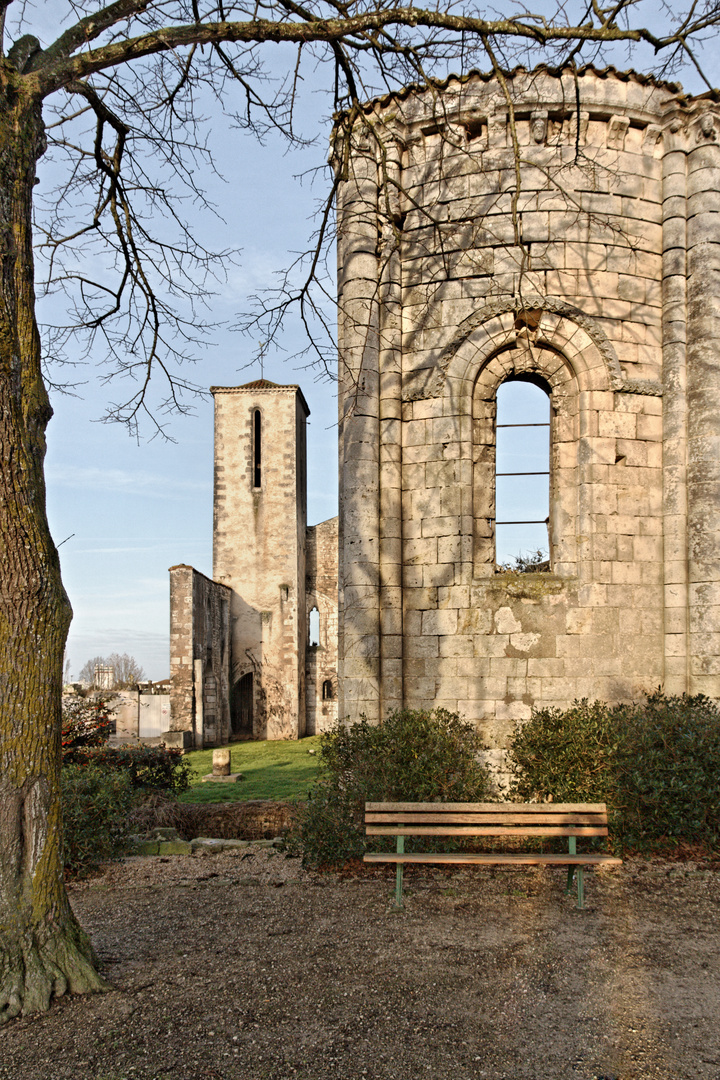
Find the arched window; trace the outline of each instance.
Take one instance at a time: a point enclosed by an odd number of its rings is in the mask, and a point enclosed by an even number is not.
[[[253,430],[252,434],[253,442],[253,488],[261,488],[261,468],[262,446],[262,430],[261,413],[259,409],[255,409],[253,413],[252,426]]]
[[[334,698],[334,694],[332,680],[328,679],[323,681],[322,688],[322,700],[331,700]]]
[[[318,607],[313,607],[309,613],[308,624],[308,644],[311,646],[318,646],[320,643],[320,617]]]
[[[549,541],[550,442],[550,398],[544,382],[519,378],[506,381],[497,390],[495,489],[495,562],[500,565],[516,562],[518,566],[529,564],[547,570],[550,558]]]

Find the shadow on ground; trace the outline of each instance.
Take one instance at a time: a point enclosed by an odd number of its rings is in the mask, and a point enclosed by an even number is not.
[[[300,1080],[481,1080],[720,1080],[720,939],[718,933],[719,867],[700,864],[626,862],[622,869],[588,874],[586,911],[579,912],[563,893],[564,871],[548,869],[443,870],[423,867],[407,871],[407,908],[401,915],[388,910],[393,886],[389,870],[340,876],[309,873],[281,853],[251,849],[231,855],[126,860],[71,890],[73,906],[92,938],[114,991],[96,998],[62,998],[48,1014],[16,1020],[0,1032],[0,1079],[5,1080]]]

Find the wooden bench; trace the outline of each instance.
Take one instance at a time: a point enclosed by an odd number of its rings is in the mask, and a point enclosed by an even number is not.
[[[365,810],[366,836],[395,836],[397,841],[395,853],[366,853],[363,861],[370,863],[388,862],[397,864],[395,905],[402,908],[403,866],[407,863],[476,865],[568,865],[566,893],[570,891],[574,875],[577,870],[577,907],[584,907],[583,868],[592,865],[621,865],[621,859],[602,853],[578,853],[576,847],[577,837],[608,836],[606,804],[432,803],[385,803],[367,802]],[[446,853],[404,853],[405,836],[452,837],[521,837],[525,838],[568,837],[568,853],[546,854],[541,852],[481,853],[462,852]]]

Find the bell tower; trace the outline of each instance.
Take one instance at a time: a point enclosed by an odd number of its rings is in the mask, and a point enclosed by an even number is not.
[[[310,411],[299,387],[260,379],[238,387],[211,387],[215,404],[215,453],[213,551],[213,579],[230,588],[230,694],[231,736],[261,739],[298,738],[305,733],[305,659],[307,635],[305,586],[306,566],[306,421]]]

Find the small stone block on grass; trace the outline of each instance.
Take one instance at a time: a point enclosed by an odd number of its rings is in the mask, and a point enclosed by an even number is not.
[[[159,851],[159,845],[158,841],[142,841],[134,844],[132,853],[138,855],[157,855]]]
[[[248,847],[251,841],[237,839],[211,838],[200,838],[193,839],[190,843],[194,853],[199,851],[216,853]]]
[[[231,751],[229,747],[218,748],[213,750],[213,776],[219,778],[227,778],[231,773]]]
[[[202,776],[202,782],[241,782],[244,778],[243,774],[239,773],[235,774],[218,775],[213,772]]]

